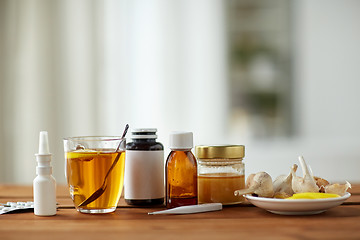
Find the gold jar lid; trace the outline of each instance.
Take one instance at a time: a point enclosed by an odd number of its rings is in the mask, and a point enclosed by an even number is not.
[[[202,159],[212,159],[216,158],[235,159],[243,158],[245,155],[245,147],[242,145],[228,145],[208,146],[200,145],[195,147],[195,154],[197,158]]]

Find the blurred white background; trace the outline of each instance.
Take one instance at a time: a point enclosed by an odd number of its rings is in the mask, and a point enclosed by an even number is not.
[[[39,130],[48,130],[50,139],[50,148],[54,155],[53,159],[54,175],[58,183],[65,183],[62,137],[81,135],[120,135],[126,123],[133,127],[158,127],[159,141],[167,147],[169,132],[175,130],[194,131],[194,144],[243,144],[246,148],[246,174],[265,170],[275,177],[288,172],[292,163],[298,163],[297,155],[303,155],[312,168],[315,174],[332,181],[360,182],[360,109],[358,105],[360,98],[360,27],[360,1],[348,0],[291,1],[287,4],[290,54],[289,97],[288,112],[291,129],[286,134],[259,136],[252,134],[255,130],[246,124],[239,128],[233,127],[234,121],[240,123],[243,119],[231,116],[231,86],[229,82],[229,61],[228,6],[226,1],[215,0],[179,1],[153,0],[112,0],[98,1],[76,0],[49,1],[41,0],[0,0],[0,183],[31,184],[35,174],[35,160],[34,155],[37,151]],[[285,1],[273,0],[271,4],[280,4]],[[231,24],[240,26],[245,23],[239,21]]]

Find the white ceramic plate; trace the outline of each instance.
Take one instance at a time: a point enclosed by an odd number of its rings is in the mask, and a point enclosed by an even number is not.
[[[331,208],[338,206],[351,196],[351,194],[347,192],[344,196],[336,198],[314,199],[294,199],[290,200],[284,199],[269,198],[257,197],[249,195],[245,195],[246,199],[251,203],[256,206],[264,209],[268,211],[276,214],[289,215],[308,215],[321,213]]]

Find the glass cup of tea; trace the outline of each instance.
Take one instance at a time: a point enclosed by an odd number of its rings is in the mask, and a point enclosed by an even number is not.
[[[65,173],[71,197],[77,210],[82,213],[109,213],[115,211],[123,188],[124,174],[125,156],[126,142],[125,138],[117,137],[90,136],[84,137],[70,137],[64,139],[65,163]]]

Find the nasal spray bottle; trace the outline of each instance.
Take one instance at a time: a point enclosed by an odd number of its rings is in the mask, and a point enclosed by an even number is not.
[[[56,215],[56,183],[54,178],[52,175],[52,170],[51,161],[52,155],[49,151],[48,137],[48,133],[45,131],[41,131],[39,139],[39,153],[35,154],[37,162],[36,172],[37,176],[33,182],[34,209],[34,214],[40,216],[49,216]]]

